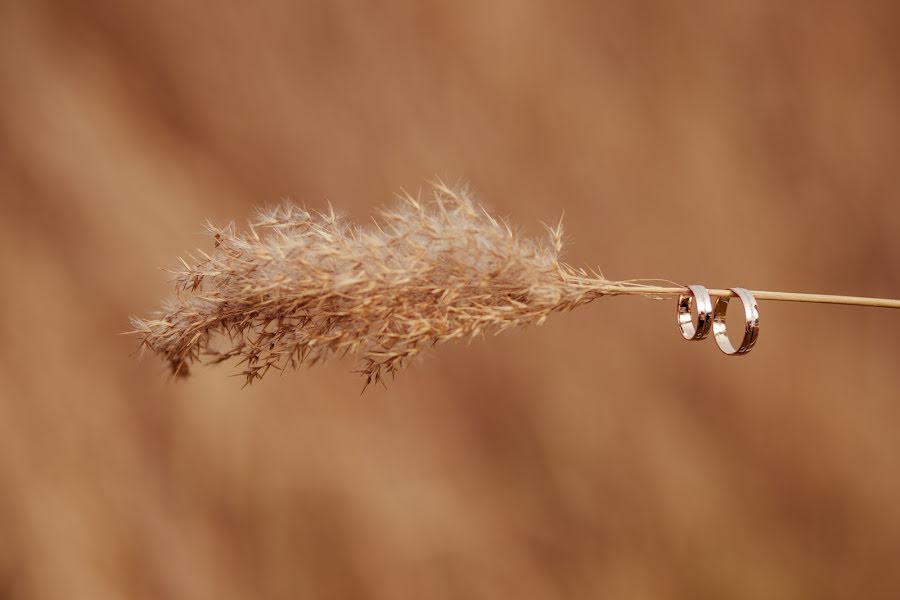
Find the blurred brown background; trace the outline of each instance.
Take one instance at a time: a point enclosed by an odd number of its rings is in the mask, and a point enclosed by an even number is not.
[[[417,1],[212,3],[26,0],[0,3],[0,538],[0,598],[900,598],[900,315],[886,310],[764,303],[761,342],[746,360],[724,359],[712,341],[686,345],[675,330],[673,303],[614,297],[552,319],[544,326],[471,343],[443,346],[390,385],[361,395],[352,360],[272,377],[243,392],[228,366],[202,368],[186,383],[168,383],[158,359],[136,360],[136,339],[120,336],[130,314],[148,315],[170,291],[164,272],[184,250],[209,246],[200,224],[247,219],[256,205],[289,197],[315,208],[332,204],[360,220],[402,188],[416,190],[427,177],[464,178],[497,211],[539,233],[538,222],[566,213],[572,264],[599,265],[610,278],[660,277],[709,285],[899,297],[900,5],[894,2],[685,2]]]

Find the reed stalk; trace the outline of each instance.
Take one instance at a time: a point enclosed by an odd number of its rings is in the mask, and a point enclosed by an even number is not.
[[[446,341],[473,337],[530,324],[541,324],[554,312],[567,311],[607,295],[675,296],[687,288],[646,281],[608,281],[600,272],[573,267],[560,260],[563,243],[562,225],[548,226],[542,238],[527,238],[477,204],[465,188],[453,188],[436,181],[427,200],[403,194],[397,206],[381,211],[371,227],[359,227],[333,213],[313,213],[288,203],[260,212],[248,228],[206,226],[215,249],[188,256],[173,273],[176,293],[153,318],[132,318],[132,333],[140,336],[142,345],[165,358],[174,376],[187,376],[193,364],[203,359],[215,363],[235,358],[248,385],[269,372],[320,361],[332,355],[358,355],[366,386],[396,372],[424,349]],[[757,299],[876,306],[900,308],[899,300],[756,291]],[[732,296],[730,289],[710,289],[713,296]]]

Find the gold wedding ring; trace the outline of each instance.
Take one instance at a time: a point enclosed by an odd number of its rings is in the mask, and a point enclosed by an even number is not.
[[[677,306],[677,322],[682,335],[687,340],[701,340],[708,336],[712,323],[713,309],[710,294],[704,286],[698,285],[692,285],[688,286],[690,293],[679,295]],[[696,302],[697,320],[696,327],[693,323],[691,312],[691,305]]]
[[[760,317],[758,303],[752,294],[744,288],[730,288],[739,298],[743,306],[745,323],[743,339],[736,350],[732,344],[727,333],[726,317],[729,301],[729,297],[718,297],[714,305],[712,329],[716,342],[722,352],[729,355],[741,355],[749,353],[756,343],[759,332]]]

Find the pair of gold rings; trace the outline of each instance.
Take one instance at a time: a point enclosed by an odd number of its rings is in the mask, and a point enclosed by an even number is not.
[[[735,348],[728,337],[726,317],[730,297],[717,297],[714,305],[707,289],[699,284],[688,286],[689,293],[681,294],[678,299],[677,310],[677,322],[682,335],[687,340],[698,341],[708,337],[711,328],[720,351],[728,355],[743,355],[749,353],[756,344],[759,332],[760,317],[758,304],[751,292],[743,288],[731,288],[743,305],[745,325],[743,338],[739,346]],[[693,323],[691,308],[696,303],[697,323]]]

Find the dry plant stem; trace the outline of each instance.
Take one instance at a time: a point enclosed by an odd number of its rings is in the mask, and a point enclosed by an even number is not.
[[[639,295],[658,298],[680,295],[686,288],[655,281],[609,281],[600,273],[574,267],[560,260],[563,243],[562,225],[547,226],[547,235],[539,239],[527,238],[474,202],[465,190],[435,183],[429,201],[404,195],[396,207],[382,211],[371,227],[359,227],[331,213],[312,213],[290,204],[262,212],[243,232],[234,226],[208,227],[214,248],[183,260],[175,274],[175,295],[153,319],[132,319],[133,333],[140,336],[143,345],[166,359],[174,376],[186,376],[194,362],[236,359],[248,384],[270,371],[314,363],[334,355],[359,356],[367,385],[397,371],[426,348],[450,340],[465,339],[530,324],[540,325],[553,313],[570,310],[606,295]],[[757,299],[867,305],[900,308],[900,301],[757,291]],[[733,296],[730,290],[710,289],[712,296]]]
[[[900,299],[890,299],[848,296],[771,291],[750,291],[759,300],[763,300],[848,305],[900,309]],[[686,287],[641,286],[637,287],[632,285],[611,285],[606,287],[607,293],[613,295],[670,296],[674,297],[689,291]],[[735,293],[729,289],[708,289],[709,293],[713,296],[722,297],[736,297]]]

